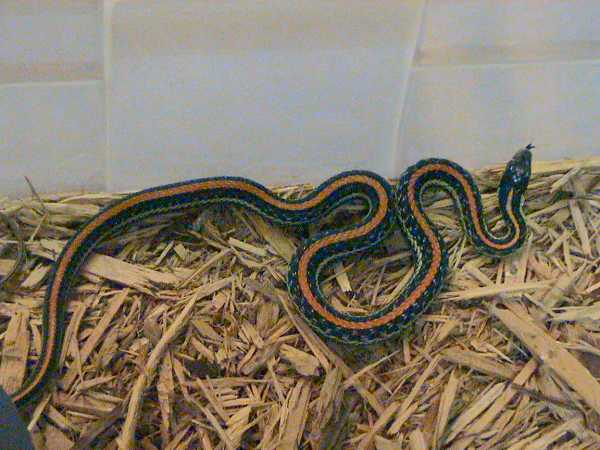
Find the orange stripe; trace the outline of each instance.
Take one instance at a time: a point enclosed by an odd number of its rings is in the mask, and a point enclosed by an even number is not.
[[[329,185],[314,197],[304,202],[289,203],[271,195],[252,184],[241,180],[209,180],[186,184],[166,189],[150,191],[135,195],[124,201],[102,212],[79,232],[66,250],[60,264],[56,270],[48,302],[49,313],[47,349],[44,360],[39,362],[40,366],[35,379],[13,398],[17,401],[27,395],[41,380],[46,373],[52,359],[53,349],[56,344],[56,329],[58,325],[56,321],[60,290],[65,274],[74,254],[83,242],[96,228],[125,210],[145,201],[154,200],[185,194],[215,189],[238,189],[248,192],[278,208],[294,211],[311,208],[324,200],[334,191],[343,185],[358,182],[374,185],[371,178],[363,175],[351,175],[337,180]],[[381,188],[384,193],[387,199],[386,191]]]
[[[365,183],[375,188],[380,198],[380,208],[370,222],[356,229],[334,235],[313,244],[302,256],[299,263],[298,276],[301,292],[313,308],[328,321],[347,329],[368,329],[386,324],[401,315],[420,298],[435,277],[441,261],[441,248],[435,234],[416,206],[415,183],[420,176],[429,171],[438,170],[445,171],[459,180],[466,193],[475,229],[481,240],[492,248],[505,249],[513,245],[519,237],[518,232],[510,242],[503,244],[497,244],[487,239],[481,228],[474,194],[465,178],[456,170],[445,165],[436,164],[422,167],[412,175],[408,187],[409,203],[414,216],[431,243],[433,252],[433,258],[427,274],[420,284],[401,305],[382,317],[364,322],[355,322],[342,319],[331,314],[315,297],[309,287],[307,273],[308,263],[317,251],[326,246],[367,234],[380,224],[389,209],[389,199],[383,186],[367,176],[355,175],[338,179],[314,197],[304,202],[289,203],[268,194],[252,184],[237,180],[213,180],[187,184],[167,189],[146,192],[142,194],[135,195],[100,214],[85,227],[75,238],[65,253],[56,271],[48,302],[49,313],[47,351],[35,378],[24,390],[14,397],[15,401],[27,395],[41,380],[47,371],[52,357],[56,334],[56,320],[60,289],[66,271],[74,254],[82,243],[96,228],[121,212],[142,202],[205,190],[225,188],[239,189],[250,193],[278,208],[294,211],[310,208],[318,204],[340,186],[355,182]],[[516,223],[512,210],[508,208],[510,220]],[[513,199],[511,190],[508,200]]]
[[[470,212],[473,218],[473,222],[476,231],[479,237],[486,245],[499,250],[507,249],[515,244],[519,237],[518,227],[515,226],[517,232],[511,241],[501,244],[495,243],[487,238],[482,229],[477,209],[477,205],[475,195],[469,183],[463,175],[453,168],[444,165],[436,164],[434,165],[426,166],[432,170],[438,170],[445,171],[459,180],[467,195]],[[516,225],[518,225],[511,208],[507,208],[508,213],[511,221]],[[508,202],[512,202],[513,191],[511,190],[508,197]]]
[[[336,235],[315,243],[305,251],[299,262],[298,277],[300,287],[302,294],[312,307],[326,320],[340,327],[355,330],[363,330],[381,326],[392,321],[401,315],[411,306],[418,301],[424,292],[428,289],[438,272],[442,257],[440,244],[435,233],[429,225],[426,219],[416,206],[415,184],[418,178],[430,171],[444,171],[458,179],[466,192],[470,210],[476,230],[482,240],[491,247],[499,249],[504,249],[513,245],[518,238],[518,233],[510,242],[503,244],[495,244],[484,235],[480,225],[475,195],[466,179],[461,173],[446,165],[438,164],[434,164],[423,167],[414,172],[409,181],[408,188],[408,201],[413,214],[432,246],[433,256],[427,273],[417,288],[396,308],[385,315],[375,319],[359,322],[351,321],[337,317],[329,312],[316,297],[310,288],[308,277],[308,263],[319,249],[331,244],[366,234],[378,224],[382,217],[375,219],[362,227],[358,229]],[[510,207],[508,210],[511,221],[517,223]],[[512,190],[508,200],[512,200]]]
[[[330,313],[315,296],[310,287],[308,280],[308,262],[318,250],[328,245],[355,237],[365,235],[379,224],[387,212],[388,200],[384,192],[380,196],[380,201],[384,206],[378,212],[372,221],[357,229],[335,235],[317,242],[307,249],[299,261],[298,278],[302,294],[313,308],[328,321],[340,327],[355,330],[362,330],[369,329],[383,325],[393,320],[404,313],[408,308],[418,300],[429,286],[435,277],[441,261],[441,247],[433,231],[429,226],[425,218],[416,207],[415,186],[416,181],[428,167],[424,168],[414,173],[409,181],[408,191],[409,195],[409,204],[416,219],[431,242],[433,253],[432,263],[427,274],[420,284],[408,297],[403,303],[387,314],[378,318],[362,322],[349,321],[338,317]]]

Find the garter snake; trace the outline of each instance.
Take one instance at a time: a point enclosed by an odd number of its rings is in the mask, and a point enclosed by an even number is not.
[[[316,222],[342,204],[358,201],[365,205],[366,212],[359,222],[339,229],[323,231],[305,241],[298,249],[290,265],[288,277],[288,289],[299,310],[310,325],[323,336],[351,344],[366,344],[385,340],[400,333],[425,309],[441,288],[448,269],[448,256],[441,237],[425,214],[421,199],[423,192],[431,187],[445,191],[451,195],[460,214],[466,234],[477,248],[493,255],[505,255],[520,247],[525,240],[526,226],[521,208],[530,173],[531,155],[529,146],[517,153],[507,165],[498,190],[499,206],[508,231],[502,236],[494,236],[489,230],[484,219],[480,193],[472,177],[459,165],[444,159],[426,159],[408,168],[394,187],[379,175],[366,171],[349,171],[332,177],[301,200],[285,200],[256,182],[244,178],[226,177],[206,178],[151,188],[130,195],[110,205],[86,222],[64,247],[54,266],[48,285],[43,312],[43,346],[36,365],[21,389],[11,396],[18,407],[27,403],[41,391],[56,371],[64,334],[68,293],[88,255],[102,240],[114,236],[128,226],[139,222],[146,217],[214,203],[239,205],[254,211],[274,222],[287,225],[303,225]],[[415,268],[413,276],[403,290],[389,304],[368,315],[353,315],[338,311],[328,303],[319,287],[320,273],[324,267],[350,254],[363,251],[381,243],[395,225],[399,225],[411,247]]]

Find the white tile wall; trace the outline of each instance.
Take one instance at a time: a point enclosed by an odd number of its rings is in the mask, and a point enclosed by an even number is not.
[[[0,84],[58,81],[100,80],[102,76],[101,69],[101,28],[100,17],[101,9],[96,0],[81,1],[65,0],[1,0],[0,5]]]
[[[470,168],[505,160],[518,148],[529,142],[535,145],[534,158],[554,159],[595,154],[600,156],[600,59],[598,62],[566,63],[543,63],[508,65],[450,66],[413,70],[397,146],[401,150],[396,167],[398,171],[424,157],[438,156],[452,159]]]
[[[526,0],[499,2],[495,0],[329,0],[239,0],[227,2],[200,0],[37,0],[33,1],[5,0],[0,3],[0,195],[18,196],[28,192],[22,175],[28,175],[41,192],[77,189],[130,189],[171,181],[216,174],[246,175],[267,183],[314,182],[348,168],[369,168],[391,177],[422,156],[449,156],[469,167],[506,160],[516,148],[534,140],[538,159],[600,154],[600,3],[595,0]]]
[[[565,54],[556,53],[556,57],[568,60],[578,59],[577,50],[592,46],[591,57],[600,57],[600,29],[598,20],[600,16],[600,2],[593,0],[560,1],[556,0],[512,0],[508,1],[486,0],[435,0],[428,2],[416,59],[416,65],[452,63],[459,64],[468,62],[477,63],[519,61],[525,62],[551,58],[547,51],[551,48],[560,49],[564,48],[573,51]],[[468,52],[474,52],[470,60],[462,60],[459,55],[470,56]]]
[[[103,105],[103,85],[99,82],[89,82],[22,84],[0,86],[0,196],[30,195],[29,188],[23,176],[27,176],[39,192],[49,192],[88,189],[101,189],[105,187],[105,166],[104,139],[105,135]]]
[[[202,176],[237,174],[270,183],[288,183],[320,180],[344,169],[361,168],[383,171],[392,165],[399,103],[402,99],[416,40],[421,1],[378,0],[376,7],[365,7],[364,0],[340,0],[325,2],[290,0],[238,0],[234,2],[200,2],[159,0],[140,2],[121,2],[115,5],[112,24],[112,84],[110,90],[110,138],[112,154],[109,176],[111,189],[126,189]]]

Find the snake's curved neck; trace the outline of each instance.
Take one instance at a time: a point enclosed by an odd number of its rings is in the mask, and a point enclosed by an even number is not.
[[[513,252],[523,244],[527,229],[524,217],[521,209],[523,196],[513,188],[508,178],[504,177],[498,190],[498,200],[501,213],[506,229],[503,233],[492,232],[484,213],[480,193],[478,188],[470,174],[457,164],[450,161],[439,159],[431,159],[420,162],[409,171],[412,175],[417,192],[417,197],[420,201],[421,196],[430,186],[434,186],[447,192],[452,198],[456,207],[459,211],[462,225],[469,239],[478,250],[488,254],[499,255],[505,255]]]

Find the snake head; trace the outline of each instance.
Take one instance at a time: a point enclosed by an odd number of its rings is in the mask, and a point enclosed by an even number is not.
[[[507,165],[501,181],[501,186],[504,186],[507,190],[514,190],[514,193],[518,196],[522,195],[527,188],[531,173],[531,165],[532,155],[531,151],[534,147],[531,143],[524,148],[518,151],[513,157]]]

